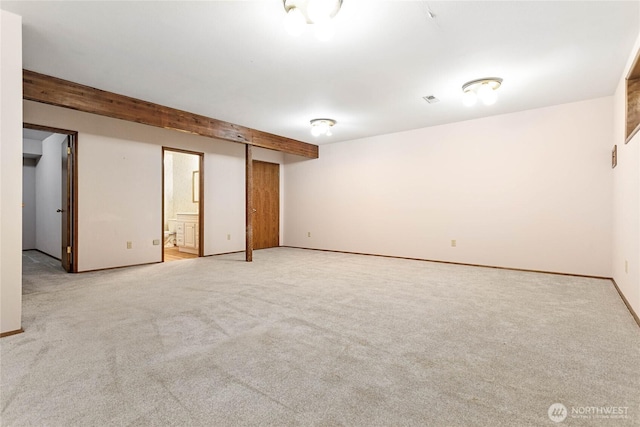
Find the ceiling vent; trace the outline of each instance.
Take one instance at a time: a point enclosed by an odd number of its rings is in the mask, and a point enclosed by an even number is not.
[[[423,99],[430,104],[432,104],[440,102],[440,100],[434,96],[432,95],[427,95],[429,96],[424,96]]]

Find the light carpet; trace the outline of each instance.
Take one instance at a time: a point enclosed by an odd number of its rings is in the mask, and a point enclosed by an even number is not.
[[[74,275],[64,274],[56,261],[36,252],[24,252],[24,333],[1,339],[1,422],[3,426],[234,426],[239,425],[326,426],[552,426],[548,407],[561,402],[569,411],[563,425],[640,425],[640,331],[609,280],[604,280],[285,248],[255,251],[253,263],[243,262],[243,253]],[[587,408],[626,408],[623,416],[601,416],[585,413]]]

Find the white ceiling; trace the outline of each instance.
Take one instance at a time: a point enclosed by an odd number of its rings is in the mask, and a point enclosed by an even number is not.
[[[466,2],[345,0],[335,20],[336,36],[329,42],[317,41],[310,30],[298,38],[290,37],[282,27],[284,12],[281,0],[243,1],[39,2],[2,0],[0,7],[23,16],[24,68],[106,90],[316,144],[341,141],[599,97],[613,94],[638,32],[640,13],[638,1],[531,1]],[[497,105],[468,108],[461,104],[461,87],[466,81],[495,75],[504,79]],[[309,134],[309,119],[327,116],[338,121],[332,136],[315,138]],[[429,105],[421,97],[434,94],[441,102]],[[429,9],[437,16],[429,18]]]

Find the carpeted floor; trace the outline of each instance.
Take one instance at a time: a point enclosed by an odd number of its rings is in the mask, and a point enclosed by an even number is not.
[[[610,281],[284,248],[255,251],[253,264],[243,262],[243,253],[75,275],[63,274],[58,262],[36,252],[24,252],[24,333],[1,339],[1,425],[6,426],[229,426],[244,425],[311,426],[555,426],[548,415],[550,405],[561,402],[568,410],[563,425],[640,425],[640,331]],[[616,415],[603,415],[603,409],[617,407]]]

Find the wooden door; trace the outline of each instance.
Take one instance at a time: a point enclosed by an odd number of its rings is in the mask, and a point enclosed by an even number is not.
[[[65,141],[62,145],[61,185],[62,189],[61,194],[61,207],[59,210],[61,214],[61,262],[65,271],[70,272],[72,271],[72,222],[72,205],[71,201],[72,191],[71,183],[72,185],[73,158],[71,153],[72,147],[71,140],[72,136],[68,135]]]
[[[270,163],[259,161],[253,161],[253,249],[260,249],[280,246],[279,245],[279,164]]]

